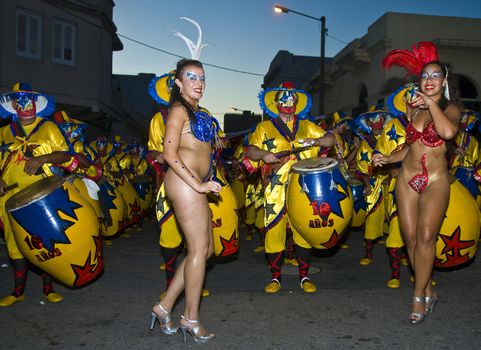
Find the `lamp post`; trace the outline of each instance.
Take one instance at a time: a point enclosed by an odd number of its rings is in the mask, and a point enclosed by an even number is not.
[[[279,5],[274,5],[274,12],[279,13],[287,13],[291,12],[300,15],[317,21],[321,23],[321,30],[320,53],[320,74],[319,93],[319,97],[318,106],[320,115],[324,115],[324,107],[325,85],[325,40],[327,31],[326,28],[326,20],[325,16],[318,18],[296,11],[289,9]]]

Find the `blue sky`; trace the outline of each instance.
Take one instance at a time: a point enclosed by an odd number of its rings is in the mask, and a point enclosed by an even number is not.
[[[179,20],[182,16],[192,18],[200,24],[203,32],[203,42],[210,44],[203,49],[200,59],[202,62],[263,75],[267,72],[271,61],[279,50],[286,50],[296,55],[320,56],[320,22],[293,13],[277,14],[273,12],[273,5],[279,4],[290,9],[317,17],[325,16],[328,33],[326,41],[326,56],[333,56],[349,42],[366,34],[369,26],[386,12],[396,12],[481,18],[481,0],[460,0],[456,1],[438,0],[371,1],[339,0],[330,1],[320,0],[244,0],[240,1],[220,0],[169,0],[115,0],[114,21],[118,28],[118,33],[169,52],[190,58],[190,54],[186,45],[182,40],[171,33],[175,29],[195,42],[198,36],[195,29],[188,21]],[[263,76],[243,74],[205,66],[207,87],[201,104],[218,117],[231,111],[230,106],[260,113],[257,97],[263,81]],[[159,75],[174,69],[178,58],[140,45],[121,37],[125,49],[113,54],[113,71],[117,74],[153,73]]]

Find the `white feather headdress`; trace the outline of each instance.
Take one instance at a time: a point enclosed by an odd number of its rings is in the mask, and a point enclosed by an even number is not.
[[[196,43],[194,45],[193,41],[188,38],[184,35],[177,31],[173,30],[174,35],[179,37],[184,40],[184,41],[187,45],[191,54],[191,59],[198,60],[200,56],[202,48],[203,48],[208,45],[207,44],[203,44],[202,41],[202,31],[200,25],[195,21],[189,18],[185,17],[181,17],[180,20],[185,20],[191,23],[197,28],[198,34],[198,38]]]

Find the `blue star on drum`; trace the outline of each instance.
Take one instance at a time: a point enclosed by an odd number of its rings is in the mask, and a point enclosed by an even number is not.
[[[68,193],[65,189],[60,188],[55,197],[48,198],[44,201],[40,200],[30,205],[11,212],[12,215],[31,236],[40,239],[44,248],[51,252],[55,249],[55,243],[70,244],[70,240],[65,233],[68,228],[72,226],[78,218],[74,211],[82,206],[74,202],[69,199]],[[61,212],[71,218],[75,221],[63,220],[60,214]],[[21,220],[24,218],[29,218],[29,220]]]

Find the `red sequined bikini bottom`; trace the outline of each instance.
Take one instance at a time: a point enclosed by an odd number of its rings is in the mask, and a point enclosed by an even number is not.
[[[423,170],[422,174],[417,174],[408,182],[412,189],[418,193],[422,193],[426,188],[428,184],[428,174],[425,160],[426,158],[426,154],[423,154],[421,161],[422,170]]]

